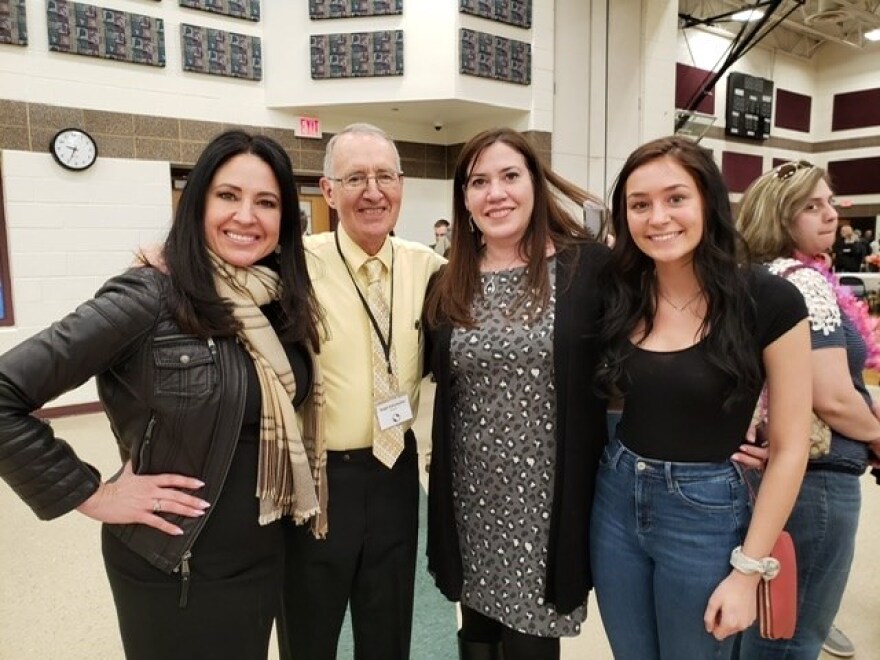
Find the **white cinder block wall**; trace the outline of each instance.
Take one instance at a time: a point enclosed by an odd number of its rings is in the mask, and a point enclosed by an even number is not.
[[[104,281],[132,264],[136,248],[163,240],[170,223],[171,213],[170,177],[167,163],[118,159],[101,159],[87,172],[73,173],[61,169],[48,154],[4,150],[0,165],[3,181],[15,327],[0,328],[0,352],[5,351],[71,311],[81,302],[90,298]],[[90,383],[61,397],[52,405],[69,405],[97,400],[94,384]]]

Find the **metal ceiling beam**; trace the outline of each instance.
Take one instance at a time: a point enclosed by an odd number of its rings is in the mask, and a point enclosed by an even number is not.
[[[787,18],[780,23],[779,27],[783,27],[788,30],[811,37],[820,41],[829,41],[852,47],[854,46],[859,47],[863,45],[862,36],[863,32],[859,31],[859,37],[858,42],[846,39],[840,36],[813,28],[790,18]],[[719,0],[719,5],[738,11],[753,8],[755,3],[742,1],[728,0]],[[788,0],[800,5],[804,5],[804,0]],[[873,16],[873,21],[880,21],[880,16],[869,14],[869,16]],[[845,0],[838,0],[842,5]],[[699,3],[704,6],[706,3]]]
[[[877,12],[880,7],[880,2],[875,3],[874,11],[866,11],[859,5],[862,3],[857,3],[850,0],[834,0],[840,5],[844,6],[850,14],[867,22],[875,27],[880,27],[880,16]]]

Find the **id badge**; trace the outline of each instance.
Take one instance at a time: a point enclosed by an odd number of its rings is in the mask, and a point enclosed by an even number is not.
[[[405,423],[413,418],[411,407],[408,395],[404,394],[398,396],[376,404],[376,412],[380,429],[384,431],[392,427]]]

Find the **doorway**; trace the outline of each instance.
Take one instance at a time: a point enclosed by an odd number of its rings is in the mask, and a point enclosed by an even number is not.
[[[311,234],[332,231],[335,227],[335,213],[327,204],[320,189],[318,177],[304,177],[298,177],[298,193],[301,210],[306,217],[307,227],[304,233]]]

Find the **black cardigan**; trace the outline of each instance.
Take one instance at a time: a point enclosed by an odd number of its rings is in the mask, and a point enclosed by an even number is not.
[[[598,333],[600,321],[601,297],[597,288],[598,274],[607,257],[607,249],[596,243],[585,243],[559,253],[557,257],[555,319],[553,345],[557,409],[556,439],[557,448],[554,496],[552,506],[545,599],[561,613],[568,613],[584,603],[593,583],[589,562],[589,539],[590,513],[598,462],[607,438],[606,402],[593,393],[593,375],[599,355]],[[452,492],[451,449],[452,444],[450,351],[451,325],[428,327],[427,358],[437,382],[432,433],[433,446],[429,482],[427,544],[428,568],[441,592],[450,600],[460,601],[462,585],[462,565]]]

